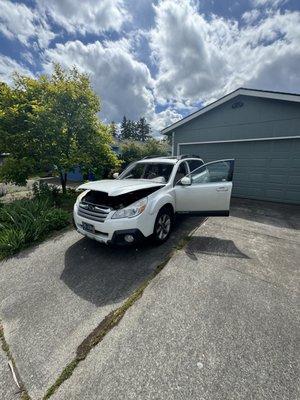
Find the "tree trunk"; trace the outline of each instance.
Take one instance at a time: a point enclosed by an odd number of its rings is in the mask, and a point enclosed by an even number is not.
[[[62,193],[65,194],[66,194],[66,189],[67,179],[67,175],[66,173],[62,173],[61,171],[60,175],[60,179],[62,188]]]

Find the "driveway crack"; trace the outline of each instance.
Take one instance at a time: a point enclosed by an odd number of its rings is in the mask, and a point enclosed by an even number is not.
[[[31,399],[27,391],[19,373],[17,368],[16,363],[10,349],[8,342],[7,342],[4,334],[4,330],[3,326],[0,320],[0,338],[2,350],[4,351],[7,357],[8,361],[8,366],[12,375],[13,379],[16,384],[17,388],[18,386],[18,391],[15,393],[19,393],[20,395],[21,400],[31,400]]]

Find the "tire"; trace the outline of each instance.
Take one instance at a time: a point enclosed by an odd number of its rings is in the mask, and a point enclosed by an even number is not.
[[[154,227],[153,238],[154,240],[157,244],[161,244],[165,242],[169,237],[172,229],[174,216],[172,211],[167,207],[163,207],[159,212],[156,218],[156,219]]]

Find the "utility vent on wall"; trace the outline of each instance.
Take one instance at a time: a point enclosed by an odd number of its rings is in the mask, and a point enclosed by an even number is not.
[[[245,104],[241,101],[238,101],[234,103],[233,102],[232,107],[234,109],[240,108]]]

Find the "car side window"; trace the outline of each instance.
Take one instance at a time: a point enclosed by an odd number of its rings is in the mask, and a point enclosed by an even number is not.
[[[192,184],[210,183],[217,182],[228,182],[232,180],[232,175],[231,160],[227,161],[221,161],[212,163],[199,168],[191,173],[191,178]]]
[[[183,177],[187,175],[188,173],[186,162],[182,162],[178,167],[175,177],[174,182],[176,184],[178,184],[178,180],[179,182]]]
[[[201,160],[189,160],[187,161],[189,166],[190,172],[192,172],[196,169],[203,165],[203,161]]]

